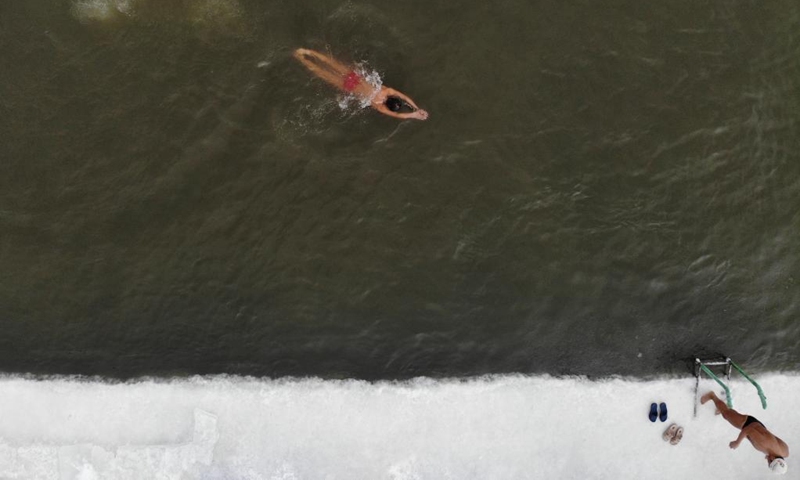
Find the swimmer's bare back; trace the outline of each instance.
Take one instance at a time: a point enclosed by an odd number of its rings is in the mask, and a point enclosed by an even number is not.
[[[332,58],[314,50],[300,48],[294,51],[294,57],[313,73],[320,78],[341,91],[354,95],[362,99],[370,101],[371,106],[382,113],[396,118],[424,120],[428,118],[428,114],[425,110],[421,109],[408,97],[399,91],[386,87],[381,87],[379,91],[358,74],[354,67],[344,65]],[[401,107],[407,107],[411,112],[400,112]]]

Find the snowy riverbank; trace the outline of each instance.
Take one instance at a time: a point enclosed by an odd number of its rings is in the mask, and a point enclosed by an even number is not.
[[[615,379],[596,381],[579,378],[499,376],[464,380],[418,380],[400,383],[375,383],[310,379],[266,380],[224,377],[145,381],[117,384],[63,378],[36,381],[14,377],[0,378],[0,479],[284,479],[665,479],[770,478],[763,456],[745,442],[736,452],[727,447],[738,433],[706,404],[693,419],[694,378],[655,380]],[[759,376],[770,406],[762,411],[756,392],[749,384],[733,381],[734,407],[757,417],[794,449],[800,432],[800,413],[793,402],[800,389],[799,376],[774,374]],[[665,423],[650,423],[646,416],[651,402],[667,401],[671,418]],[[661,433],[673,421],[685,427],[684,440],[676,447],[662,442]],[[703,382],[703,391],[713,387],[712,382]],[[790,472],[799,467],[789,458]]]

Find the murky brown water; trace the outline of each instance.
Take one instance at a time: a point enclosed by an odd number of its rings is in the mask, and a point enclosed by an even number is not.
[[[64,2],[28,0],[0,4],[0,371],[119,375],[225,372],[241,374],[379,378],[517,371],[603,375],[683,371],[694,354],[725,353],[752,370],[800,368],[800,153],[800,6],[795,2],[573,2],[440,3],[99,0]],[[322,50],[379,71],[384,83],[405,92],[432,115],[427,122],[401,122],[352,106],[342,110],[337,94],[295,62],[290,51],[300,46]]]

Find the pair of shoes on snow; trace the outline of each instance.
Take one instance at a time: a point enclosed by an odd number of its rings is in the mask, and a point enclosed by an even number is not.
[[[684,429],[673,423],[664,432],[662,436],[663,440],[668,442],[672,445],[677,445],[681,440],[683,436]]]
[[[650,422],[654,422],[659,419],[663,422],[667,421],[668,416],[667,405],[663,402],[658,405],[655,403],[651,403],[649,415]]]

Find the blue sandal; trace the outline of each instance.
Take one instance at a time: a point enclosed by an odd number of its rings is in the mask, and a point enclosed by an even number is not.
[[[649,415],[649,418],[651,422],[655,422],[658,416],[658,407],[656,403],[651,403]]]

